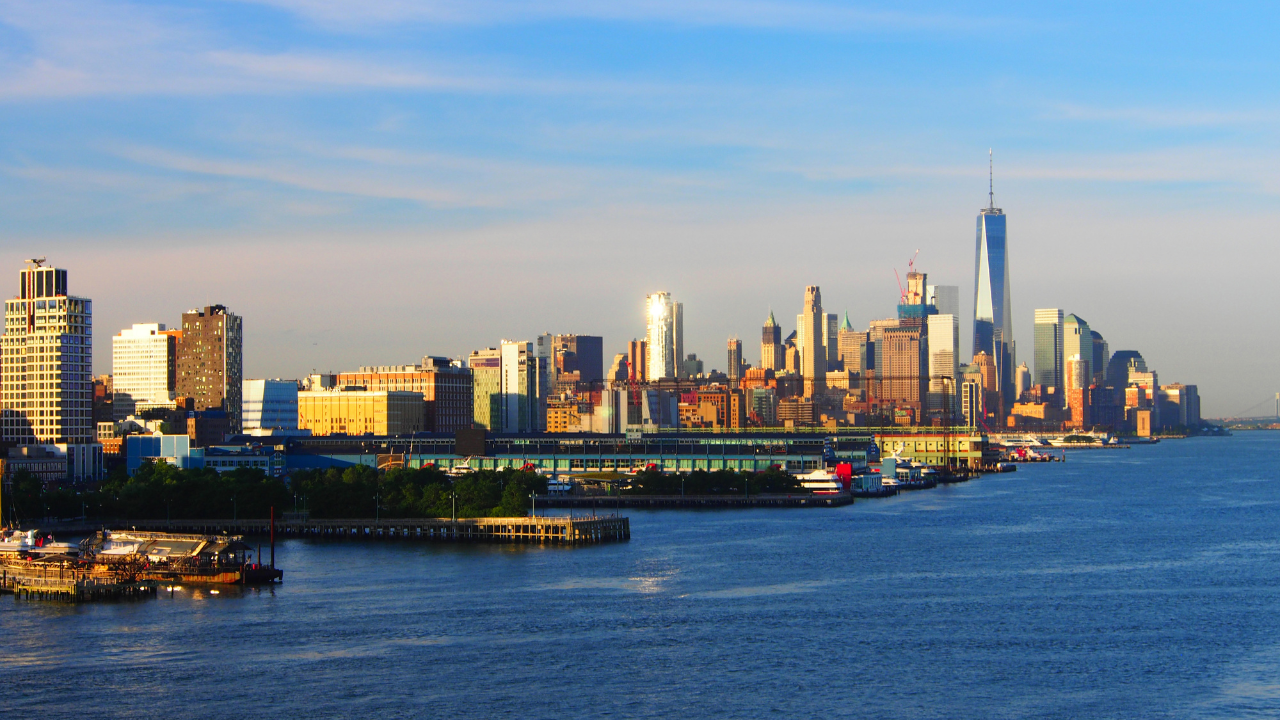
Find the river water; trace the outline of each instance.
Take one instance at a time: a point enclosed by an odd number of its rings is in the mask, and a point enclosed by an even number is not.
[[[0,704],[13,717],[666,717],[1093,718],[1280,717],[1280,433],[1250,433],[1228,438],[1198,438],[1124,450],[1071,452],[1067,463],[1023,466],[1015,473],[833,509],[631,512],[631,542],[582,548],[289,541],[276,548],[285,583],[268,590],[190,590],[145,601],[66,606],[5,599],[0,605]]]

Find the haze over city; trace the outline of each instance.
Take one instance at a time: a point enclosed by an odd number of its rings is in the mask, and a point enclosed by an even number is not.
[[[415,361],[426,353],[451,356],[544,332],[602,335],[608,357],[645,332],[644,295],[665,289],[684,302],[685,347],[723,370],[725,337],[743,337],[747,362],[759,362],[754,339],[771,308],[789,332],[808,285],[820,285],[828,312],[848,313],[856,327],[895,313],[895,275],[916,252],[931,282],[960,286],[962,355],[972,331],[974,214],[987,204],[987,150],[994,147],[996,204],[1007,212],[1012,304],[1019,361],[1030,361],[1033,309],[1057,307],[1085,318],[1117,350],[1138,349],[1166,380],[1198,383],[1206,416],[1232,415],[1270,397],[1280,385],[1272,362],[1280,343],[1246,306],[1273,307],[1279,299],[1264,271],[1276,265],[1277,157],[1272,8],[1243,6],[1201,14],[1172,6],[1155,18],[1104,5],[964,6],[923,3],[857,9],[818,3],[556,3],[537,10],[503,3],[280,2],[220,3],[0,2],[0,231],[11,278],[27,257],[42,255],[74,274],[76,293],[95,299],[94,372],[111,370],[111,334],[136,322],[175,323],[186,309],[221,302],[245,318],[245,377],[297,377],[308,372]]]

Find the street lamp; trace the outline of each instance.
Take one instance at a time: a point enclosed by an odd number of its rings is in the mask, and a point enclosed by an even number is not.
[[[532,517],[536,519],[536,492],[531,492],[530,497],[532,500]]]

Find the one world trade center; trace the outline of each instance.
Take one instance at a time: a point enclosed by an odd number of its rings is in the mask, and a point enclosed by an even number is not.
[[[981,210],[977,218],[975,261],[975,310],[973,332],[973,353],[984,352],[991,357],[997,372],[997,388],[987,388],[986,392],[1000,391],[1001,408],[987,408],[997,413],[996,417],[1003,417],[1004,407],[1011,404],[1013,389],[1012,375],[1013,359],[1012,345],[1013,340],[1006,228],[1006,217],[1001,209],[994,206],[993,184],[989,192],[989,206]]]

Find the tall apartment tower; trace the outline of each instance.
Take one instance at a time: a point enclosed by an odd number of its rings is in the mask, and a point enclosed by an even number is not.
[[[487,429],[496,432],[501,430],[503,421],[502,410],[502,354],[499,348],[487,348],[482,350],[473,351],[468,358],[467,366],[471,369],[473,381],[473,419],[474,427]]]
[[[740,340],[736,338],[729,338],[727,345],[727,361],[726,374],[731,384],[736,385],[741,378],[742,372],[742,345]]]
[[[1066,392],[1063,383],[1064,361],[1063,349],[1064,335],[1064,312],[1060,309],[1035,309],[1033,373],[1032,384],[1056,388],[1059,393]]]
[[[678,353],[683,350],[682,341],[677,344],[677,311],[679,304],[674,303],[669,293],[659,292],[647,296],[647,320],[648,380],[653,381],[677,377],[677,364],[681,357]],[[682,327],[682,308],[680,308],[680,317]]]
[[[162,407],[173,407],[176,381],[176,346],[180,331],[168,331],[163,324],[135,324],[112,337],[113,417],[117,422],[149,408]]]
[[[989,191],[989,206],[980,210],[977,220],[975,255],[975,293],[973,339],[973,353],[984,352],[991,356],[996,367],[998,390],[1002,395],[1012,395],[1013,336],[1006,226],[1006,217],[1002,210],[994,206],[994,194],[992,185]]]
[[[229,312],[225,306],[215,305],[192,310],[182,315],[182,334],[177,344],[176,396],[193,398],[195,411],[222,410],[226,412],[232,434],[241,430],[243,375],[243,347],[242,318]]]
[[[67,270],[41,266],[44,258],[30,261],[20,273],[19,295],[6,302],[5,331],[2,340],[3,440],[14,445],[56,445],[68,458],[68,477],[74,481],[99,477],[102,465],[101,444],[97,444],[93,418],[92,337],[92,301],[69,295]]]
[[[648,361],[648,342],[644,340],[633,340],[628,345],[628,364],[629,380],[633,382],[647,382],[649,366]]]
[[[825,335],[826,318],[822,308],[820,288],[816,286],[808,286],[805,291],[804,311],[799,317],[799,326],[802,330],[799,335],[800,343],[801,374],[804,385],[804,396],[811,398],[822,393],[825,388],[825,378],[827,370],[827,352],[823,342]]]
[[[782,346],[781,329],[776,322],[772,310],[762,329],[761,352],[761,369],[778,371],[784,369],[785,363]]]
[[[501,375],[501,426],[493,429],[506,433],[531,433],[545,430],[547,389],[545,385],[545,374],[540,366],[544,358],[537,355],[532,342],[503,340],[500,347]]]
[[[673,354],[675,361],[675,374],[678,376],[682,367],[681,359],[685,357],[684,353],[683,332],[683,303],[677,302],[673,302]]]

